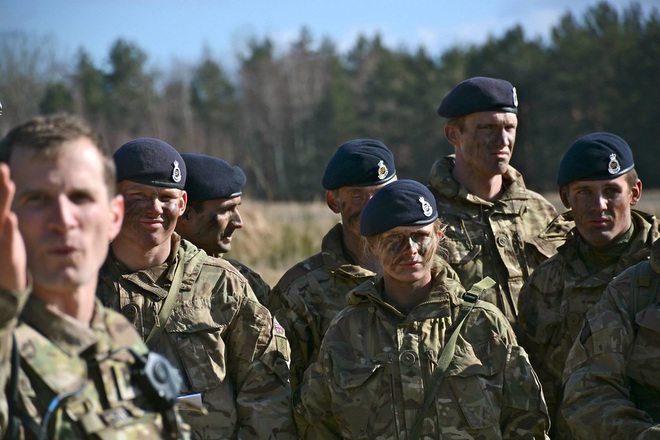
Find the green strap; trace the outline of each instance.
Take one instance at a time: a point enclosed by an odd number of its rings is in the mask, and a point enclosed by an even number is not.
[[[167,296],[158,316],[158,321],[152,328],[145,342],[150,350],[154,350],[158,340],[163,331],[170,316],[179,293],[181,283],[183,277],[184,261],[185,251],[180,247],[177,253],[177,261],[173,280]]]
[[[424,402],[409,438],[411,440],[416,440],[420,438],[422,428],[425,415],[428,409],[435,398],[439,389],[444,375],[454,354],[457,339],[461,328],[466,319],[482,292],[494,286],[496,282],[488,276],[471,287],[463,296],[464,301],[460,308],[459,314],[457,318],[457,322],[449,339],[443,348],[438,361],[438,364],[432,376],[431,384],[426,390]]]

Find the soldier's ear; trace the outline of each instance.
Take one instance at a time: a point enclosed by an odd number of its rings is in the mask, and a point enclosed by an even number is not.
[[[452,145],[457,146],[455,145],[459,142],[460,132],[460,131],[458,127],[452,124],[445,124],[444,129],[445,134],[447,139]]]
[[[563,186],[559,188],[559,193],[563,206],[568,209],[571,208],[570,205],[568,197],[569,193],[569,190],[568,186]]]
[[[631,206],[632,206],[636,205],[639,201],[641,197],[642,191],[642,184],[641,180],[638,179],[631,189],[632,196],[631,199]]]
[[[125,205],[124,207],[124,199],[122,195],[118,194],[110,199],[109,209],[110,221],[110,225],[108,231],[108,238],[110,242],[116,238],[116,236],[120,233],[123,222]]]
[[[340,208],[334,191],[331,191],[327,190],[325,196],[327,205],[333,212],[337,214],[340,213]]]

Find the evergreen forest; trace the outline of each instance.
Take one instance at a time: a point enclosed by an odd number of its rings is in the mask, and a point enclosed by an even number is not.
[[[399,176],[425,182],[434,159],[454,151],[443,136],[444,120],[435,113],[442,98],[456,83],[473,76],[489,76],[507,79],[516,87],[520,106],[518,136],[512,162],[523,174],[528,187],[540,192],[555,191],[556,169],[563,153],[577,137],[595,131],[610,131],[626,139],[633,149],[637,168],[646,188],[660,188],[659,158],[660,126],[660,17],[657,9],[645,14],[636,3],[620,11],[606,2],[599,2],[578,17],[567,12],[552,28],[548,40],[529,39],[519,25],[478,45],[456,46],[437,54],[423,48],[386,47],[380,35],[358,37],[350,50],[340,54],[334,42],[327,38],[316,39],[310,29],[302,28],[295,43],[280,49],[269,38],[251,39],[233,63],[214,57],[210,50],[202,48],[198,62],[152,67],[148,54],[134,42],[118,38],[101,66],[81,46],[73,56],[62,57],[49,39],[18,33],[0,33],[0,100],[4,109],[0,121],[0,135],[32,115],[66,111],[79,114],[100,131],[112,151],[134,137],[158,137],[182,151],[214,155],[242,167],[249,179],[244,194],[259,201],[308,201],[322,198],[321,177],[327,161],[341,143],[360,136],[382,140],[394,152]]]

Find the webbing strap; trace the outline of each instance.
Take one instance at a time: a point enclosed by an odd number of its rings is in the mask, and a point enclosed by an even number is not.
[[[414,426],[409,438],[413,440],[419,439],[421,432],[425,415],[428,409],[436,396],[445,373],[454,354],[456,343],[461,327],[483,291],[493,287],[496,283],[492,278],[486,277],[471,287],[463,296],[464,301],[460,309],[456,324],[449,339],[443,348],[438,361],[438,365],[433,373],[430,386],[426,389],[424,402]]]
[[[184,250],[180,247],[177,253],[177,264],[176,264],[174,277],[167,296],[158,316],[158,322],[154,325],[145,341],[146,344],[150,350],[154,350],[157,344],[158,340],[164,329],[170,316],[179,293],[180,288],[183,276],[184,262],[184,258],[185,254]]]

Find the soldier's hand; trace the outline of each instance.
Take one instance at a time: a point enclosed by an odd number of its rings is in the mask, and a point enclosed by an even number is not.
[[[26,252],[23,240],[18,229],[18,223],[16,215],[11,211],[11,207],[15,191],[15,184],[11,181],[8,165],[0,163],[0,287],[10,290],[21,291],[26,288],[27,271],[26,266]]]

